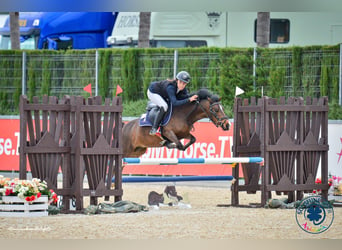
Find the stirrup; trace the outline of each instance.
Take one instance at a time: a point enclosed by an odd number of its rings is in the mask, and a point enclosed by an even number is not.
[[[149,133],[149,135],[155,135],[161,137],[160,127],[157,128],[159,129],[152,128]]]
[[[149,133],[149,135],[156,135],[156,134],[158,131],[158,129],[154,128],[152,128]]]

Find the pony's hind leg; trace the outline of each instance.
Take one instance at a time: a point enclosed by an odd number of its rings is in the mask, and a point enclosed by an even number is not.
[[[147,149],[148,148],[142,147],[138,147],[136,148],[135,149],[133,153],[131,154],[135,155],[131,157],[139,157],[145,153],[146,153]]]
[[[123,156],[127,158],[127,157],[132,158],[137,158],[144,154],[147,150],[147,148],[141,147],[137,147],[135,148],[130,148],[130,150],[125,152]]]

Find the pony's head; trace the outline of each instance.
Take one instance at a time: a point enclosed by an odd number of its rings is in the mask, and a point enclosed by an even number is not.
[[[207,89],[201,89],[196,93],[198,96],[198,102],[201,108],[206,114],[209,119],[218,127],[220,126],[223,130],[229,130],[230,126],[230,123],[228,117],[225,113],[223,107],[221,103],[221,98],[217,95],[213,94]]]

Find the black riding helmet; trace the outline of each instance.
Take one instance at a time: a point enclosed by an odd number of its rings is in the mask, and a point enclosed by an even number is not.
[[[189,73],[185,71],[182,71],[178,73],[176,77],[176,79],[180,80],[188,84],[189,83],[190,83],[191,78]]]

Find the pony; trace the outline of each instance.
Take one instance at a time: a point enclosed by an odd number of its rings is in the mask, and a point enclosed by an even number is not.
[[[218,95],[212,94],[208,89],[201,89],[197,92],[198,98],[196,101],[187,103],[186,104],[174,107],[169,106],[168,112],[172,109],[171,114],[166,114],[166,118],[169,116],[167,123],[161,127],[161,135],[149,135],[150,126],[141,126],[140,122],[141,118],[134,119],[125,124],[122,129],[123,133],[123,157],[139,157],[145,153],[148,147],[159,147],[176,148],[183,151],[196,142],[196,138],[190,133],[193,127],[194,123],[203,118],[208,118],[217,127],[221,127],[224,131],[229,130],[231,125],[221,103],[221,99]],[[187,139],[189,140],[184,146],[181,141],[181,139]],[[153,108],[151,108],[150,114],[153,110]]]

